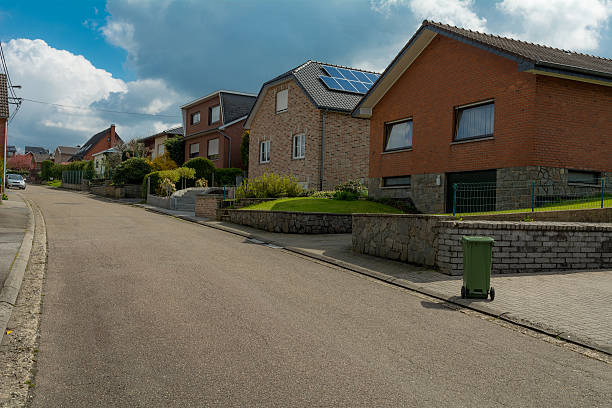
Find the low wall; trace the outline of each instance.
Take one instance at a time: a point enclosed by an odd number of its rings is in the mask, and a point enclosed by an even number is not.
[[[271,232],[293,233],[306,234],[323,234],[350,233],[352,229],[352,214],[346,214],[315,213],[301,212],[271,211],[245,210],[237,210],[225,210],[230,221],[233,223],[249,226]]]
[[[62,183],[61,187],[65,189],[76,190],[81,191],[85,191],[89,190],[89,185],[85,183],[73,184],[66,183]]]
[[[277,198],[244,198],[240,199],[231,200],[233,208],[238,209],[255,204],[261,203],[262,202],[273,201],[279,199]]]
[[[612,207],[608,208],[583,209],[550,211],[542,211],[519,213],[473,215],[461,216],[465,221],[485,220],[508,221],[522,221],[528,218],[535,221],[566,222],[606,223],[612,223]]]
[[[527,273],[558,270],[588,270],[612,268],[612,224],[553,222],[481,221],[458,221],[448,216],[407,215],[354,214],[353,219],[353,249],[358,252],[406,262],[415,263],[438,268],[441,272],[453,275],[461,275],[463,271],[463,254],[460,237],[467,235],[488,236],[495,240],[492,256],[492,273]]]
[[[163,197],[149,194],[148,193],[146,202],[151,205],[167,209],[171,209],[171,201],[170,197]]]
[[[90,192],[96,195],[115,198],[137,198],[141,197],[141,193],[142,187],[139,185],[124,185],[120,187],[116,186],[103,184],[104,185],[90,185]]]
[[[223,202],[223,195],[215,194],[198,194],[195,198],[195,216],[199,217],[216,218],[217,214],[217,210],[220,206],[220,203]]]

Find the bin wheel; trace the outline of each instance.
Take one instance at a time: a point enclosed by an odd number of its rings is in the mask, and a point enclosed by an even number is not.
[[[465,298],[466,296],[466,290],[465,286],[462,286],[461,289],[461,298]]]
[[[491,302],[492,301],[493,301],[495,297],[495,291],[493,287],[491,287],[489,293]]]

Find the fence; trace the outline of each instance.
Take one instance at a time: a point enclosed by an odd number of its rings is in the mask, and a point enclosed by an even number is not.
[[[528,212],[575,209],[600,208],[612,207],[612,177],[608,177],[573,183],[554,182],[549,180],[543,180],[497,184],[498,183],[458,183],[452,185],[452,215],[475,213],[510,212]]]
[[[83,172],[81,171],[62,171],[62,184],[81,184],[83,179]]]

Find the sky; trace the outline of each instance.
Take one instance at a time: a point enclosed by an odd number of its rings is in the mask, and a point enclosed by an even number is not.
[[[257,93],[262,83],[310,59],[319,61],[382,72],[425,19],[612,59],[612,0],[259,0],[114,0],[102,1],[72,0],[42,1],[0,0],[0,38],[13,84],[23,86],[15,91],[19,97],[45,103],[24,101],[8,127],[8,143],[22,150],[25,145],[45,147],[53,151],[57,145],[82,145],[91,136],[113,123],[123,140],[144,137],[181,124],[180,105],[220,89]]]

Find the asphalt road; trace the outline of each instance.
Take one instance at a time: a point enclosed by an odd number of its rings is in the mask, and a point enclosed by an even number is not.
[[[49,254],[33,407],[308,406],[608,406],[612,398],[612,366],[476,317],[460,313],[380,282],[305,259],[281,250],[251,243],[240,237],[128,206],[93,199],[81,194],[32,186],[24,194],[41,206],[47,226]]]

